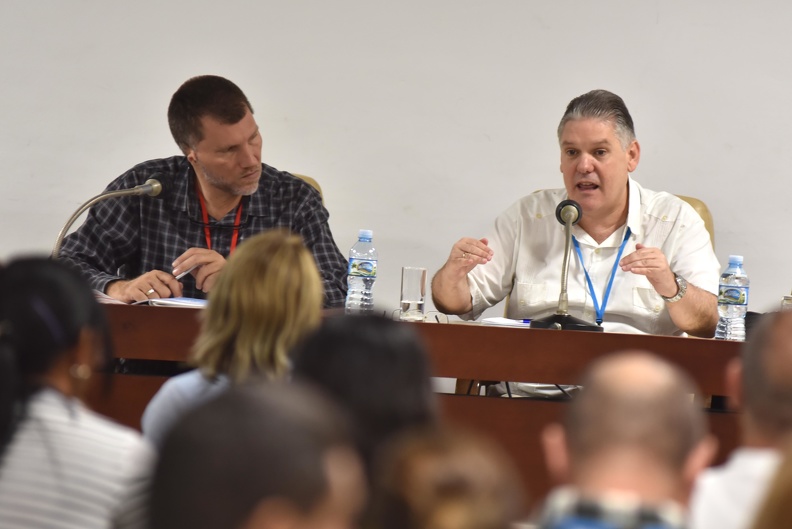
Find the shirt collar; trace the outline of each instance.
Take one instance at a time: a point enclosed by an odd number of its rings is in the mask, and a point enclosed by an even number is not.
[[[641,186],[630,177],[628,180],[629,191],[627,224],[633,234],[639,241],[643,240],[643,226],[641,210],[641,196],[643,191]]]
[[[641,209],[641,198],[642,190],[641,186],[630,177],[628,177],[628,210],[627,225],[631,231],[631,239],[642,241],[643,227]],[[577,224],[573,228],[573,235],[580,241],[593,246],[600,246],[583,230]],[[610,244],[617,247],[621,244],[623,238],[625,227],[616,230],[602,245],[606,245]],[[569,198],[567,192],[564,192],[565,198]],[[564,229],[563,225],[559,225],[561,230]]]

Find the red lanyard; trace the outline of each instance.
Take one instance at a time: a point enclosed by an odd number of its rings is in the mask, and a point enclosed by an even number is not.
[[[202,214],[207,249],[211,249],[211,234],[208,214],[203,196],[199,186],[196,186],[198,196]],[[237,209],[234,227],[234,231],[230,247],[229,256],[233,253],[236,247],[239,235],[239,231],[242,211],[242,203],[241,199]]]

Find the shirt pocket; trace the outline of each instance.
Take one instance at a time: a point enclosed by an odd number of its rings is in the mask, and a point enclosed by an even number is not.
[[[658,293],[652,288],[633,287],[633,303],[636,308],[636,312],[640,314],[642,313],[653,317],[651,319],[656,319],[663,310],[664,306],[664,302]]]
[[[538,283],[517,282],[517,294],[519,307],[534,307],[546,304],[547,300],[547,283]]]

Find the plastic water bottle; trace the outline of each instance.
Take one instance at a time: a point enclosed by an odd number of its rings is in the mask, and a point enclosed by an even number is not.
[[[358,237],[358,242],[350,249],[348,275],[348,290],[345,308],[346,314],[372,314],[374,309],[372,289],[376,278],[378,256],[372,242],[373,230],[360,229]]]
[[[716,331],[715,338],[720,339],[741,341],[745,340],[745,317],[747,309],[749,290],[749,280],[743,268],[743,256],[730,254],[728,266],[721,276],[720,280],[718,302],[719,320]]]

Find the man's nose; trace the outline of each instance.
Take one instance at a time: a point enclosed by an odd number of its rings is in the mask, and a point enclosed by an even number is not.
[[[578,173],[585,174],[591,173],[594,169],[593,160],[591,156],[584,153],[580,157],[577,168]]]
[[[240,151],[240,155],[239,162],[242,167],[248,167],[256,165],[260,163],[260,150],[258,146],[254,145],[246,144]]]

